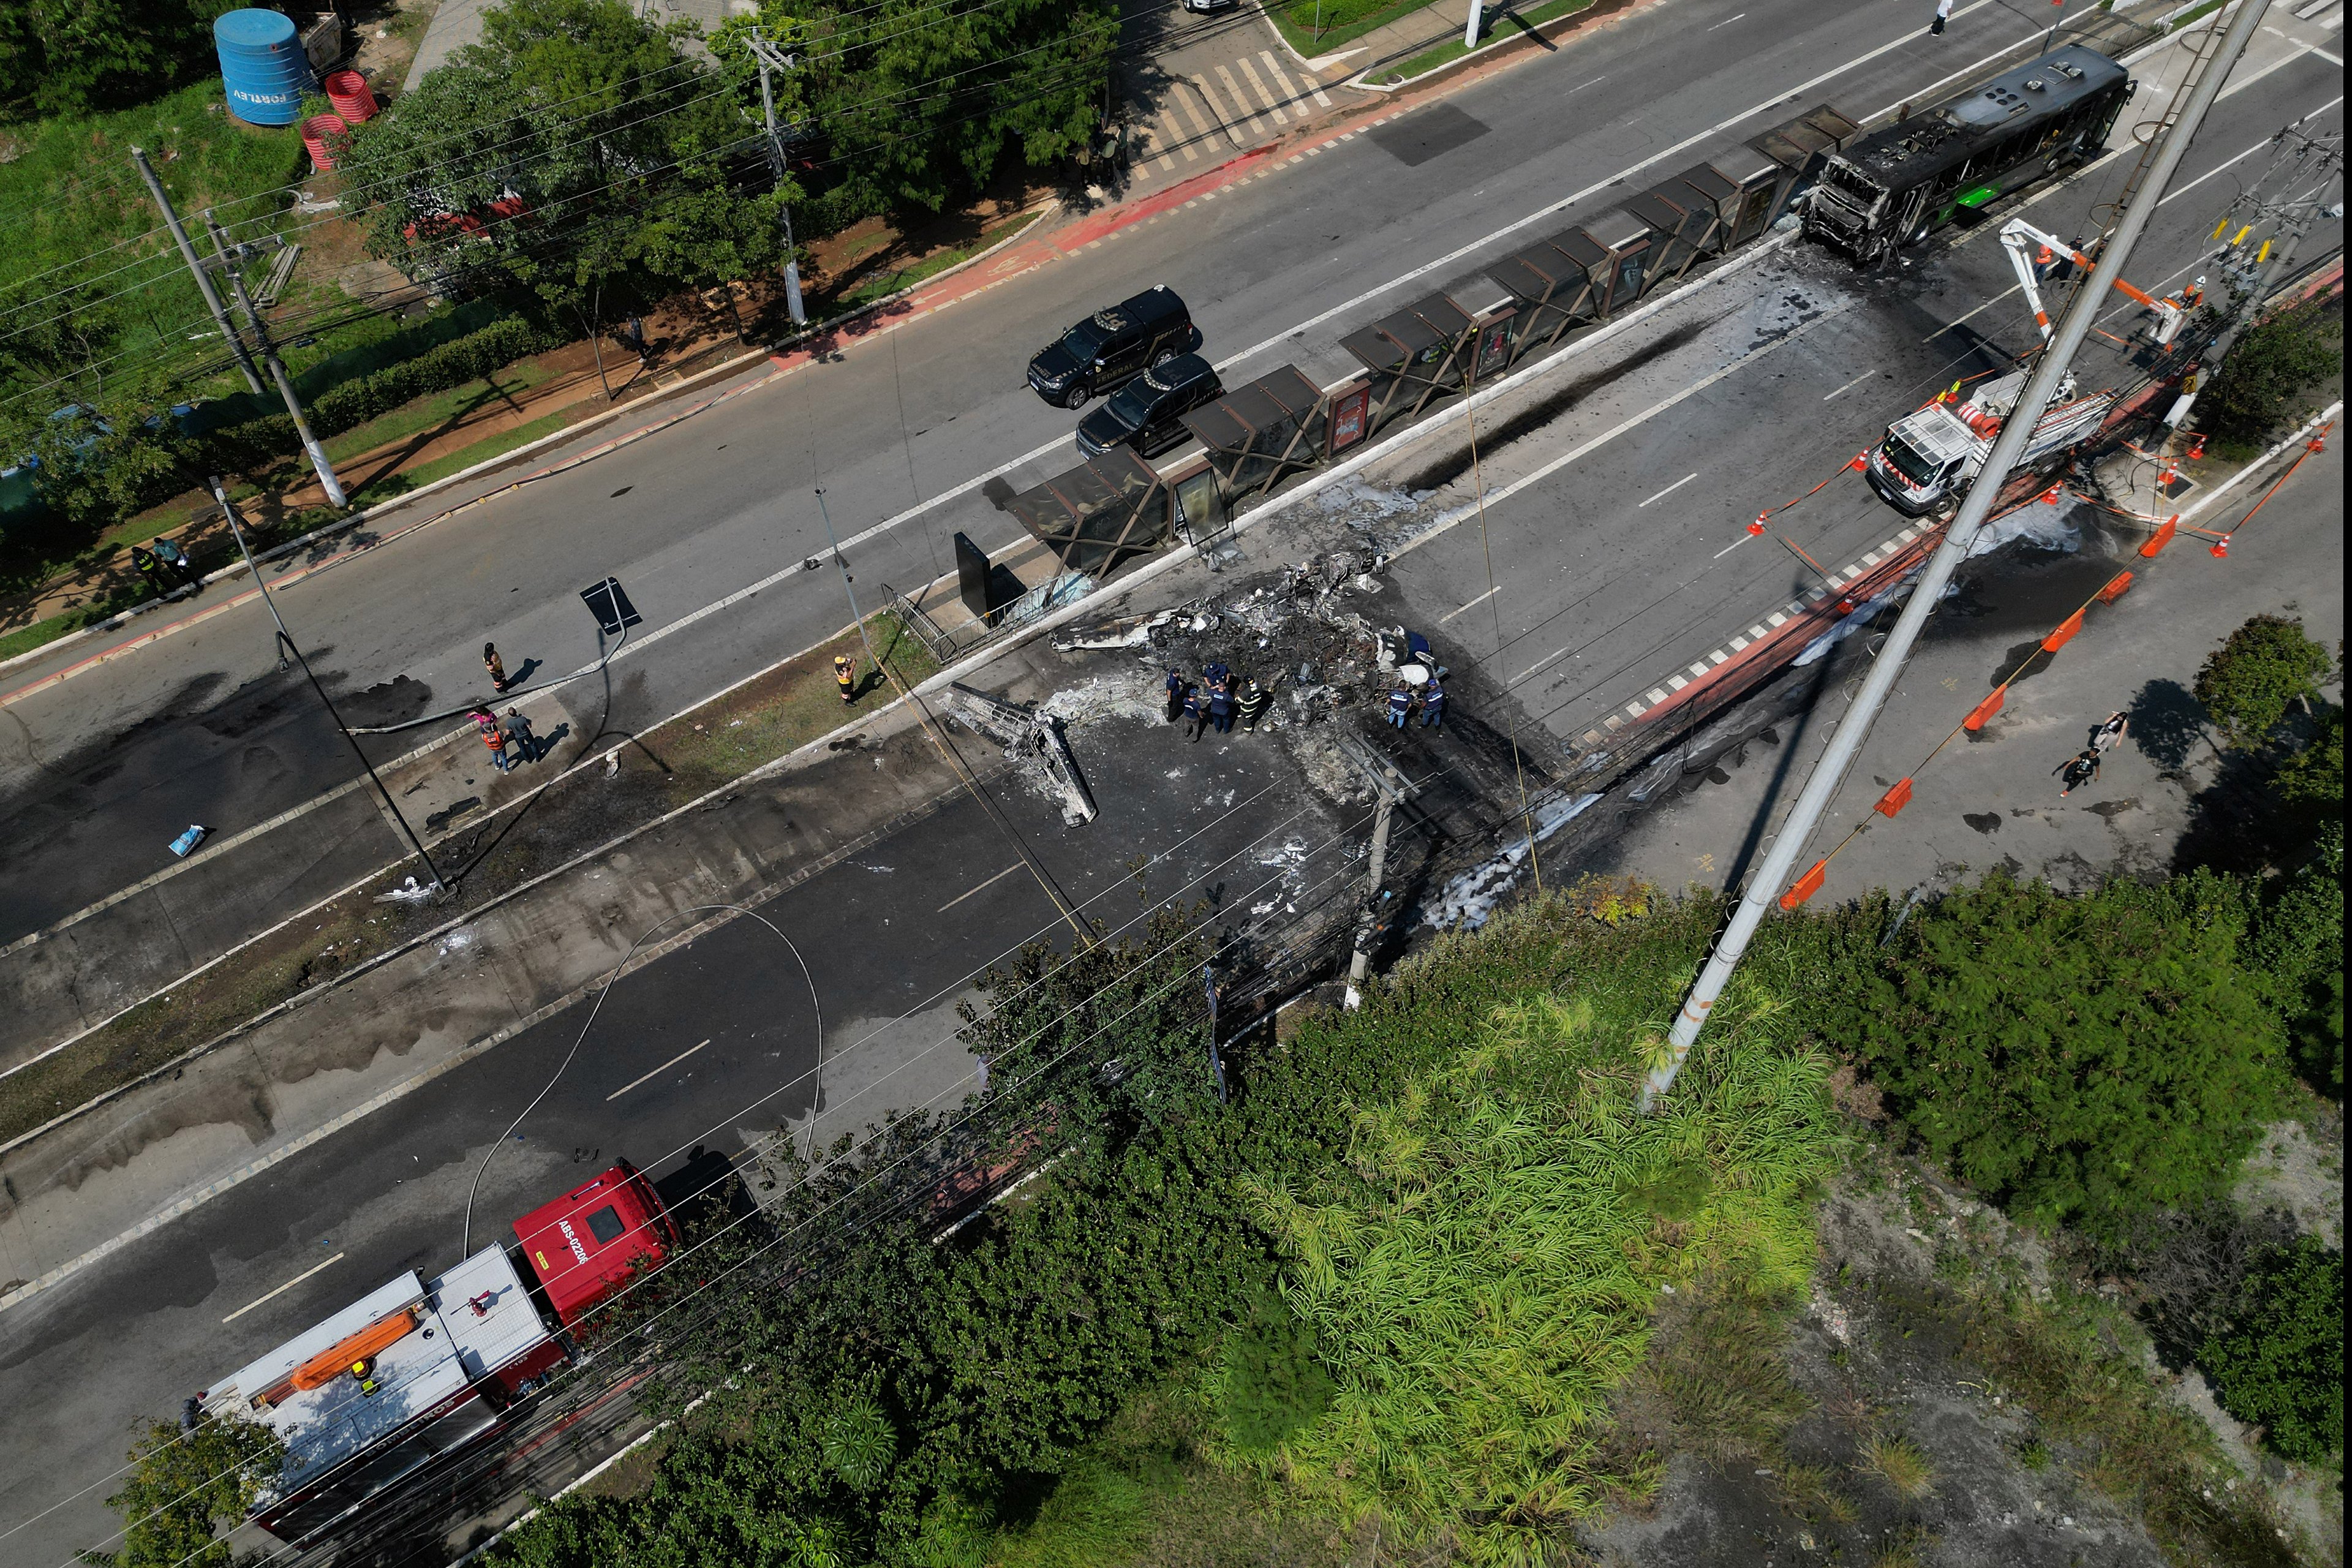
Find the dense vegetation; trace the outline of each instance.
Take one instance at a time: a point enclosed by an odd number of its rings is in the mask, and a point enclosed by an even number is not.
[[[2342,1255],[2307,1237],[2266,1252],[2248,1273],[2238,1310],[2209,1338],[2198,1355],[2225,1407],[2243,1420],[2262,1426],[2267,1442],[2287,1459],[2319,1462],[2342,1449],[2344,1428],[2343,1359],[2345,1287]]]
[[[2273,314],[2244,333],[2197,402],[2197,426],[2221,441],[2225,455],[2249,456],[2319,407],[2313,390],[2342,373],[2342,302],[2319,301]]]
[[[2152,887],[2120,881],[2077,899],[1997,873],[1939,900],[1933,919],[1909,921],[1882,963],[1867,967],[1826,1022],[1829,1037],[1861,1052],[1895,1108],[1955,1173],[2037,1223],[2072,1222],[2107,1234],[2137,1211],[2191,1202],[2226,1189],[2278,1100],[2283,1037],[2258,980],[2240,960],[2249,917],[2238,886],[2203,873]]]
[[[0,121],[35,115],[77,115],[142,102],[169,90],[208,68],[212,22],[246,0],[14,0],[0,9]]]

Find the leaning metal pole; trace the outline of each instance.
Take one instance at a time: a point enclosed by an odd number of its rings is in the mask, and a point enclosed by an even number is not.
[[[279,647],[299,664],[317,698],[351,748],[428,877],[427,889],[444,894],[455,888],[443,877],[389,790],[320,684],[301,649],[286,626],[266,581],[247,543],[234,503],[228,498],[222,479],[216,474],[207,479],[224,520],[229,524],[235,542],[273,619]]]
[[[1919,578],[1846,717],[1840,723],[1760,866],[1753,876],[1669,1033],[1667,1059],[1650,1069],[1640,1105],[1646,1113],[1669,1089],[1769,907],[1780,894],[1896,681],[1916,642],[1957,567],[1966,559],[2059,383],[2092,328],[2098,308],[2116,280],[2228,74],[2268,6],[2268,0],[2245,0],[2162,142],[2146,177],[2123,212],[2087,282],[2075,293],[1965,499]]]

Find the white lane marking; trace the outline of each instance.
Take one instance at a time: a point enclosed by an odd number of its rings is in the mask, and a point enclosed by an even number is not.
[[[678,1064],[712,1043],[707,1038],[696,1046],[681,1053],[605,1097],[607,1104]]]
[[[1263,136],[1269,133],[1261,118],[1253,111],[1248,100],[1228,66],[1219,63],[1212,68],[1230,96],[1235,107],[1235,121],[1247,126],[1253,135]],[[1229,133],[1234,136],[1236,145],[1246,145],[1245,141],[1229,126]]]
[[[1565,210],[1738,124],[1917,40],[1916,33],[1908,33],[1731,115],[1626,167],[1431,260],[1360,292],[1233,356],[1219,365],[1221,370],[1286,345],[1303,333],[1357,310],[1391,290],[1460,262],[1507,237],[1544,222]],[[1909,100],[1930,100],[1936,89],[1959,77],[1971,74],[2013,52],[2019,45],[2009,45],[1908,96]],[[1995,4],[1998,0],[1976,0],[1975,4],[1957,8],[1954,16],[1964,16]],[[1898,105],[1890,105],[1864,117],[1864,123],[1881,118]]]
[[[1867,380],[1876,373],[1874,366],[1822,397],[1822,401],[1829,401]]]
[[[1752,537],[1743,533],[1740,537],[1735,540],[1732,544],[1717,552],[1713,559],[1719,560],[1747,542],[1748,538]]]
[[[221,1321],[224,1324],[231,1322],[307,1280],[344,1258],[345,1253],[338,1252],[333,1256],[268,1292],[224,1317]]]
[[[1023,868],[1024,862],[1015,862],[939,908],[936,912],[944,912],[991,887],[1014,872]]]
[[[1785,335],[1763,343],[1513,481],[1486,494],[1483,504],[1491,509],[1675,406],[1737,373],[1770,353],[1794,342],[1822,325],[1837,320],[1858,306],[1860,299],[1852,298],[1794,328]],[[1448,531],[1464,519],[1477,513],[1477,502],[1458,506],[1437,519],[1433,525],[1397,551],[1399,556],[1421,548]]]
[[[1637,510],[1643,509],[1696,479],[1699,475],[1695,471],[1637,504]]]
[[[1245,57],[1240,57],[1234,61],[1278,126],[1288,123],[1290,116],[1256,71],[1251,61]]]
[[[1743,12],[1705,29],[1710,32],[1733,24],[1744,18],[1747,13]]]
[[[1498,594],[1498,584],[1452,611],[1441,616],[1438,624],[1444,625]]]
[[[1603,74],[1570,89],[1562,97],[1570,96],[1589,87],[1607,79],[1607,74]]]

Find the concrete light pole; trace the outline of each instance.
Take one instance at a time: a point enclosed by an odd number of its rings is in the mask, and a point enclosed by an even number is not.
[[[349,503],[324,448],[310,430],[292,384],[258,310],[255,308],[211,207],[202,214],[215,249],[220,267],[229,280],[240,310],[255,336],[299,439],[331,504],[340,510],[347,509]]]
[[[2086,284],[2076,291],[1966,497],[1916,583],[1843,721],[1840,722],[1760,867],[1757,869],[1670,1030],[1666,1058],[1649,1071],[1639,1101],[1645,1113],[1666,1093],[1769,905],[1776,901],[1901,673],[1906,661],[1958,566],[1967,558],[2062,378],[2094,325],[2095,317],[2229,73],[2268,7],[2268,0],[2243,0],[2225,36],[2188,93],[2179,116],[2167,130],[2143,181],[2128,201]]]
[[[240,335],[236,331],[222,302],[164,190],[142,149],[135,146],[131,149],[131,158],[146,184],[210,312],[218,326],[253,393],[259,395],[265,389]]]
[[[780,192],[788,177],[788,166],[777,121],[770,72],[795,68],[798,57],[781,55],[755,26],[747,43],[758,64],[772,175]],[[785,279],[789,316],[795,326],[805,326],[806,321],[788,202],[779,202],[785,257]]]

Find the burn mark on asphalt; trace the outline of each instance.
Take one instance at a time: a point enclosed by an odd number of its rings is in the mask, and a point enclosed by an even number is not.
[[[2001,826],[2001,818],[1997,812],[1966,813],[1962,815],[1962,821],[1974,830],[1988,837],[1997,833]]]

